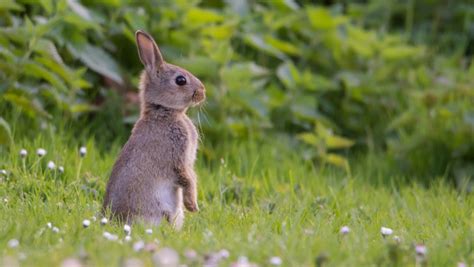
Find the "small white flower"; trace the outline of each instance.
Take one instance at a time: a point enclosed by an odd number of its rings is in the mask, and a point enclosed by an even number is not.
[[[145,245],[144,241],[141,240],[136,242],[133,245],[134,252],[135,251],[137,252],[143,250],[145,246]]]
[[[401,243],[401,238],[398,236],[394,236],[393,238],[396,243]]]
[[[104,238],[109,239],[109,238],[112,234],[108,232],[104,232],[103,235]]]
[[[78,259],[74,258],[68,258],[64,260],[63,260],[60,266],[63,267],[78,267],[83,266],[82,262]]]
[[[81,148],[80,146],[79,152],[81,157],[84,157],[87,153],[87,148],[83,146]]]
[[[5,203],[9,203],[7,202],[9,201],[7,197],[3,198],[3,200]]]
[[[146,229],[146,232],[145,230],[146,234],[151,235],[153,234],[153,230],[151,229]]]
[[[423,257],[427,254],[427,250],[426,246],[422,244],[419,244],[415,246],[415,250],[417,255],[419,256],[423,256]]]
[[[463,262],[458,262],[457,265],[457,267],[467,267],[467,264]]]
[[[57,227],[53,227],[52,230],[54,233],[59,233],[60,229]]]
[[[225,259],[229,258],[230,254],[228,250],[225,249],[221,249],[218,253],[221,258]]]
[[[22,260],[26,260],[27,256],[25,253],[20,252],[18,255],[19,260],[24,261]]]
[[[53,170],[57,167],[56,166],[54,162],[53,161],[49,161],[47,165],[48,169]]]
[[[46,155],[47,153],[48,152],[44,149],[42,148],[38,148],[36,152],[39,157],[42,157]]]
[[[118,238],[118,236],[110,233],[108,232],[104,232],[103,235],[103,237],[110,241],[116,241]]]
[[[91,220],[86,219],[84,220],[83,220],[82,224],[84,228],[85,228],[89,227],[91,222],[89,221]]]
[[[58,170],[60,173],[64,173],[64,167],[63,166],[59,166],[58,169]]]
[[[393,230],[389,228],[383,227],[381,227],[381,233],[383,237],[388,236],[393,234]]]
[[[26,149],[21,149],[20,151],[20,155],[22,158],[26,157],[28,153]]]
[[[238,263],[242,264],[246,264],[249,263],[248,258],[245,256],[239,256],[238,261]]]
[[[8,247],[13,248],[15,248],[19,246],[19,241],[16,239],[12,239],[8,241]]]
[[[52,228],[52,224],[53,223],[49,222],[47,223],[47,227],[51,229]]]
[[[189,250],[186,250],[184,254],[187,259],[193,261],[197,259],[198,257],[198,255],[196,251],[191,249],[187,249]]]
[[[126,235],[124,239],[126,242],[130,242],[132,240],[131,236],[127,235],[127,237]]]
[[[108,219],[104,217],[103,217],[100,222],[102,226],[103,225],[104,225],[108,223]]]
[[[314,230],[310,229],[304,229],[304,234],[307,235],[313,235],[314,234]]]
[[[340,233],[343,235],[345,235],[349,233],[350,232],[350,228],[347,226],[343,226],[342,228],[341,226]]]
[[[270,258],[269,262],[271,265],[280,266],[282,264],[282,260],[281,258],[277,256],[274,256]]]
[[[130,235],[131,231],[131,227],[127,224],[125,224],[123,228],[124,232],[128,235]]]
[[[153,254],[152,259],[156,266],[178,266],[179,262],[179,254],[173,249],[165,247],[166,248],[162,248]]]
[[[5,176],[9,175],[8,174],[8,172],[6,170],[2,169],[0,170],[0,174],[1,174]]]
[[[92,216],[91,218],[93,222],[94,220],[94,222],[98,220],[97,219],[96,216]]]

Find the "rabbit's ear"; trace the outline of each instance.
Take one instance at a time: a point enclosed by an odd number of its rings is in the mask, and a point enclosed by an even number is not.
[[[141,61],[144,65],[147,70],[152,70],[156,71],[162,65],[164,61],[160,51],[154,40],[150,35],[143,31],[137,30],[135,34],[139,55]]]

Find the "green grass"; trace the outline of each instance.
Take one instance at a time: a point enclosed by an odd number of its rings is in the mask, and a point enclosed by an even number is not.
[[[328,259],[323,266],[385,266],[389,265],[416,266],[414,244],[425,244],[428,250],[427,263],[432,266],[454,266],[461,261],[473,264],[474,217],[472,196],[459,193],[440,179],[436,179],[426,188],[414,182],[396,182],[398,178],[390,175],[389,171],[375,172],[377,159],[363,160],[353,166],[353,178],[348,178],[341,172],[328,168],[314,167],[312,163],[303,161],[298,153],[281,144],[280,140],[236,142],[224,145],[205,158],[201,153],[198,164],[200,213],[187,215],[184,228],[179,232],[174,232],[167,223],[155,228],[153,235],[146,235],[144,225],[132,225],[132,239],[131,243],[106,240],[102,235],[104,231],[116,234],[123,240],[122,226],[112,223],[102,226],[96,220],[87,230],[82,227],[82,219],[98,218],[106,181],[120,146],[115,144],[111,149],[100,151],[91,140],[86,144],[88,152],[81,164],[78,149],[80,145],[66,134],[41,134],[36,139],[21,141],[0,156],[0,167],[10,173],[0,181],[0,248],[8,261],[19,259],[21,266],[58,266],[66,258],[79,258],[88,266],[120,266],[127,258],[139,258],[147,265],[152,265],[152,252],[135,252],[132,247],[134,242],[141,240],[148,242],[159,241],[158,248],[171,247],[180,253],[181,262],[193,266],[184,256],[185,249],[195,249],[200,256],[223,249],[230,251],[230,258],[221,262],[226,267],[242,255],[261,266],[269,266],[268,259],[273,256],[281,256],[284,266],[314,266],[316,257]],[[65,174],[48,170],[45,166],[49,160],[65,167]],[[394,230],[394,235],[383,239],[379,230],[383,225]],[[49,152],[40,161],[34,151],[41,146]],[[18,152],[25,147],[29,153],[25,161],[25,169]],[[344,237],[338,232],[345,224],[352,230]],[[49,221],[61,231],[56,234],[45,226]],[[8,247],[7,242],[12,239],[20,240],[17,248]],[[395,234],[401,238],[401,243],[397,245],[393,238]],[[78,179],[76,178],[79,165],[83,165]]]

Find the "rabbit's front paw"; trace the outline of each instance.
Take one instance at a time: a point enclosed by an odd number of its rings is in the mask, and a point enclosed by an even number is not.
[[[197,201],[193,199],[186,197],[185,197],[183,202],[186,209],[191,212],[195,212],[199,211],[199,209]]]

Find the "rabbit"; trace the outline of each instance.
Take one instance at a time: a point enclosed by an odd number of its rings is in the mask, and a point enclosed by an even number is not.
[[[133,128],[130,138],[124,146],[113,168],[106,189],[103,206],[104,211],[110,211],[114,218],[127,223],[131,223],[138,220],[154,225],[159,225],[164,217],[176,229],[180,229],[184,221],[183,205],[190,213],[199,211],[197,200],[197,176],[194,170],[194,165],[198,143],[198,134],[195,126],[186,113],[188,108],[202,103],[205,99],[205,88],[201,81],[189,72],[177,66],[165,62],[161,53],[153,38],[144,31],[138,30],[135,34],[139,57],[144,66],[140,81],[140,116]]]

